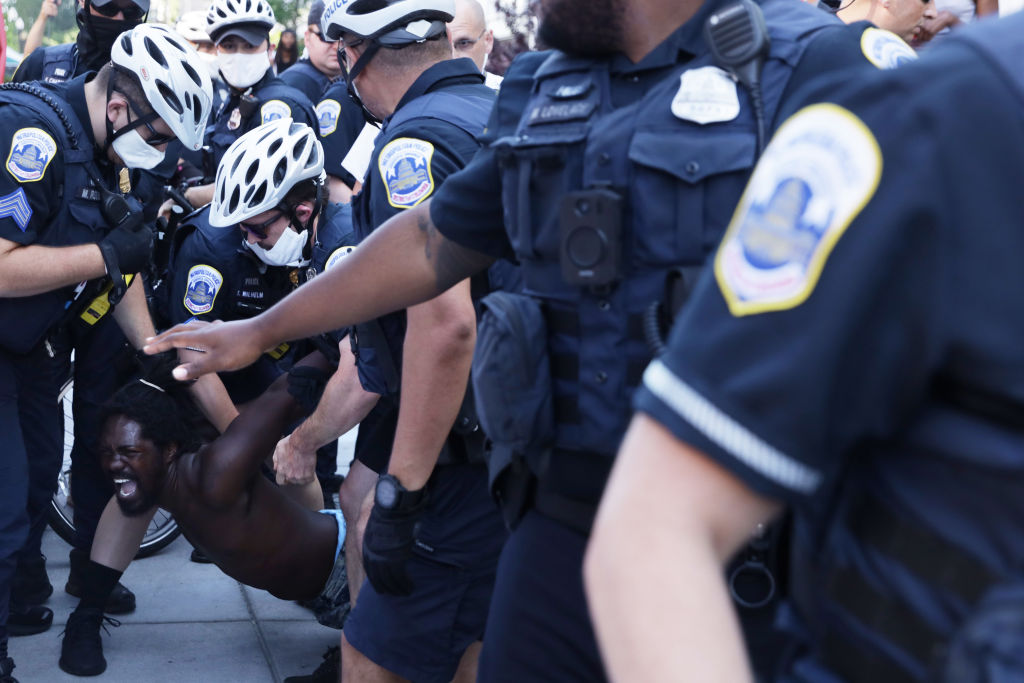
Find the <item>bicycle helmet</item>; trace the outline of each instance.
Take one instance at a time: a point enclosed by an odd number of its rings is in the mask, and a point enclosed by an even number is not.
[[[323,172],[323,151],[314,131],[307,124],[294,122],[289,118],[283,118],[266,123],[239,137],[226,152],[217,170],[214,195],[209,212],[209,223],[215,227],[228,227],[279,206],[296,184],[305,179],[321,179]]]
[[[326,6],[321,19],[321,31],[328,40],[339,40],[343,33],[349,33],[364,39],[371,39],[385,46],[397,46],[429,39],[446,30],[444,24],[452,20],[455,12],[454,0],[335,0]]]
[[[188,150],[198,150],[202,146],[204,130],[212,108],[212,81],[206,70],[198,70],[192,65],[201,63],[195,50],[179,35],[166,26],[158,24],[143,24],[121,34],[112,47],[111,60],[115,68],[134,75],[138,80],[149,105]]]
[[[268,31],[274,26],[276,20],[273,10],[267,0],[213,0],[207,14],[207,32],[214,41],[218,42],[225,29],[241,24],[245,24]]]
[[[193,43],[210,43],[212,41],[207,31],[206,13],[201,11],[192,11],[181,15],[175,25],[175,30],[187,40]]]

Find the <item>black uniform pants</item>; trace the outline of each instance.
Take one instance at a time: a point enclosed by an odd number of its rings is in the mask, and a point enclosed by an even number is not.
[[[46,512],[56,486],[62,456],[60,443],[61,425],[57,402],[57,385],[53,361],[41,343],[26,355],[17,355],[0,350],[0,642],[6,641],[11,582],[18,558],[32,532],[39,539],[46,524]],[[39,555],[38,542],[34,554]]]

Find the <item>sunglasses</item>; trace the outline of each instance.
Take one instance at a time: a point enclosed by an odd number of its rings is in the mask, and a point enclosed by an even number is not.
[[[141,126],[145,126],[149,133],[149,137],[144,139],[147,144],[154,147],[158,147],[168,144],[177,138],[174,134],[166,134],[158,132],[152,125],[151,121],[158,117],[156,112],[138,119],[133,122],[130,114],[135,111],[135,105],[126,97],[129,103],[128,118],[128,127],[137,128]]]
[[[278,209],[276,215],[264,222],[259,224],[254,224],[243,222],[238,223],[238,226],[244,231],[253,235],[260,240],[267,239],[268,235],[267,230],[270,226],[279,220],[286,213],[282,210]]]
[[[104,17],[111,18],[121,12],[125,21],[140,21],[145,15],[145,11],[134,3],[127,6],[121,6],[113,2],[109,2],[101,6],[91,5],[96,12]]]
[[[333,44],[338,42],[338,39],[330,40],[324,37],[321,31],[319,30],[310,29],[310,32],[314,35],[322,42],[329,44]]]

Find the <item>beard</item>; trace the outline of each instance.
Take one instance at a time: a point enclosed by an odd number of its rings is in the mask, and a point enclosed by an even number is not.
[[[544,45],[573,55],[585,57],[604,57],[620,52],[625,11],[622,0],[540,0],[540,24],[537,37]]]

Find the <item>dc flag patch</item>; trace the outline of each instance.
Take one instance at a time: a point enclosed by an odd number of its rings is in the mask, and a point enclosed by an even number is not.
[[[336,129],[338,121],[340,116],[341,106],[338,101],[332,99],[328,99],[318,103],[315,109],[318,121],[320,136],[325,137],[333,133]]]
[[[194,266],[189,270],[184,301],[185,308],[194,315],[200,315],[210,312],[213,308],[216,297],[223,283],[223,277],[219,271],[208,265],[199,264]]]
[[[57,148],[55,140],[41,128],[21,128],[13,134],[11,148],[6,163],[6,167],[9,173],[20,182],[34,182],[40,180],[44,175],[48,165],[55,155]]]
[[[389,203],[396,208],[406,209],[414,207],[430,196],[435,188],[431,170],[431,159],[434,152],[432,143],[412,138],[397,138],[386,145],[381,151],[378,162],[380,174],[386,188]]]
[[[338,263],[342,259],[355,251],[356,246],[341,246],[333,251],[325,263],[324,272],[330,269]]]
[[[871,27],[863,31],[861,38],[861,47],[864,54],[869,61],[880,69],[891,69],[916,60],[918,56],[914,50],[897,35],[887,30]]]
[[[291,109],[286,103],[280,100],[270,100],[262,105],[260,110],[261,116],[261,123],[265,124],[269,122],[284,118],[291,118]]]
[[[19,187],[17,190],[0,198],[0,218],[11,217],[22,232],[25,232],[33,212],[30,206],[23,188]]]
[[[715,258],[715,276],[732,315],[737,316],[793,308],[807,299],[814,289],[831,250],[851,222],[874,195],[882,170],[882,155],[872,133],[852,112],[832,104],[819,104],[805,108],[784,123],[762,157],[742,197]]]

